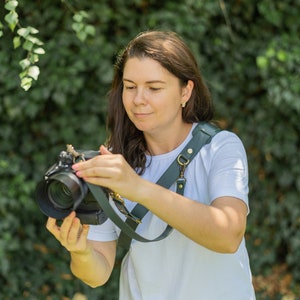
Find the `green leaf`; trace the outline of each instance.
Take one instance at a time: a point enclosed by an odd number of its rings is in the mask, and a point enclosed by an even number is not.
[[[81,23],[83,19],[83,16],[81,14],[77,13],[73,16],[74,21],[78,23]]]
[[[277,56],[278,60],[282,61],[282,62],[286,61],[287,57],[287,53],[285,51],[281,50],[280,49],[277,53]]]
[[[24,38],[26,38],[29,34],[30,32],[28,28],[21,28],[17,30],[18,35]]]
[[[36,34],[40,31],[35,28],[30,26],[27,27],[30,33],[32,34]]]
[[[40,73],[39,67],[35,66],[31,66],[30,68],[29,66],[28,72],[28,76],[32,77],[35,80],[37,80]]]
[[[34,64],[39,61],[39,56],[36,54],[31,53],[30,57],[29,55],[29,60],[31,64]]]
[[[18,14],[14,11],[10,11],[9,13],[5,15],[5,20],[8,24],[10,29],[12,30],[10,31],[14,31],[14,30],[18,22]]]
[[[89,18],[89,14],[85,11],[82,10],[74,14],[73,18],[75,22],[80,23],[84,20],[82,19]]]
[[[79,11],[79,14],[82,15],[83,18],[89,18],[89,13],[83,10]]]
[[[267,57],[270,58],[274,57],[276,54],[276,52],[274,48],[272,47],[271,47],[267,49],[266,54]]]
[[[18,48],[21,44],[21,38],[19,36],[15,36],[13,39],[13,41],[14,49]]]
[[[85,31],[88,35],[95,36],[95,31],[96,33],[95,27],[91,25],[87,25],[85,28]]]
[[[42,42],[37,38],[30,35],[28,35],[26,39],[26,40],[31,42],[32,43],[36,45],[43,45],[43,42]]]
[[[28,51],[32,51],[33,47],[34,44],[30,41],[26,40],[23,44],[23,48]]]
[[[28,77],[25,77],[21,79],[21,87],[26,91],[28,91],[32,85],[32,78]]]
[[[28,72],[28,69],[25,69],[24,71],[19,74],[20,79],[22,79],[26,77]]]
[[[82,31],[84,27],[84,24],[82,23],[73,23],[72,26],[72,28],[76,33]]]
[[[257,64],[257,65],[259,68],[264,69],[268,67],[268,59],[264,56],[258,56],[256,60]]]
[[[76,34],[79,40],[83,42],[86,40],[87,34],[83,31],[78,31],[80,32],[76,32],[78,33]]]
[[[39,47],[40,48],[36,48],[32,51],[35,53],[40,55],[45,54],[45,50],[43,48]]]
[[[6,1],[5,8],[5,9],[10,11],[15,10],[15,9],[18,5],[18,1],[12,0],[7,2]]]
[[[30,63],[29,59],[26,58],[26,59],[21,60],[19,63],[20,67],[21,65],[22,70],[24,70],[28,68],[31,64],[31,61]]]

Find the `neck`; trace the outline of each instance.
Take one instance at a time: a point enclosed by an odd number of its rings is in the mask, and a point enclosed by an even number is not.
[[[173,129],[159,133],[160,134],[153,135],[144,133],[146,141],[148,148],[149,154],[154,156],[170,152],[176,148],[185,140],[189,133],[192,127],[192,124],[187,123],[183,123],[178,131]]]

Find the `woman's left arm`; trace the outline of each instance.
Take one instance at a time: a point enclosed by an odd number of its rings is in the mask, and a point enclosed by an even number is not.
[[[145,182],[139,186],[139,192],[135,191],[140,195],[139,202],[168,224],[182,233],[195,242],[211,250],[222,253],[233,253],[237,251],[245,232],[247,215],[248,209],[246,205],[242,200],[232,197],[221,197],[214,200],[211,205],[203,204],[180,195],[150,182]]]

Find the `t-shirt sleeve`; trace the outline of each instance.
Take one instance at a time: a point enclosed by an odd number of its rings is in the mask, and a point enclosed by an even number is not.
[[[246,153],[242,143],[238,136],[233,133],[227,131],[223,131],[214,137],[209,145],[210,166],[208,166],[208,180],[209,196],[212,201],[223,196],[230,196],[238,198],[244,201],[249,208],[248,201],[248,194],[249,190],[248,185],[248,166]]]
[[[109,219],[107,219],[103,224],[99,225],[90,225],[88,236],[87,238],[90,240],[99,241],[103,241],[103,242],[116,240],[118,238],[118,234],[116,230],[116,227],[113,222]]]

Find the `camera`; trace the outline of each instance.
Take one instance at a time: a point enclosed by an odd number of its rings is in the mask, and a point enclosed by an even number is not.
[[[90,159],[100,154],[98,151],[89,150],[77,151],[74,149],[72,145],[67,145],[66,151],[61,151],[55,164],[50,167],[46,172],[43,179],[38,183],[35,194],[35,198],[41,211],[48,216],[57,219],[62,219],[69,215],[72,211],[76,211],[76,215],[80,220],[82,224],[93,224],[95,225],[104,223],[107,219],[107,217],[100,205],[91,192],[86,182],[82,179],[76,176],[76,175],[72,168],[72,165],[77,162]],[[99,193],[99,197],[105,197],[108,202],[108,192],[102,187],[102,193]]]

